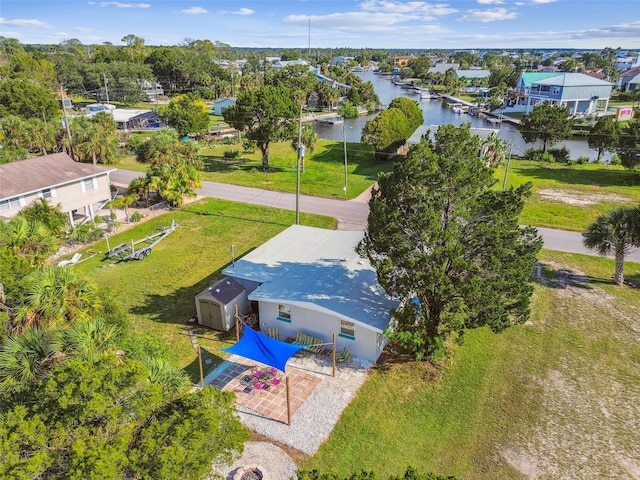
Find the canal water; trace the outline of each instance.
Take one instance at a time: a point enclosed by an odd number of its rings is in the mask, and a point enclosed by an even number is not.
[[[421,100],[412,91],[393,84],[389,76],[377,75],[371,71],[356,73],[365,81],[371,81],[382,104],[387,105],[396,97],[406,97],[417,101],[423,110],[424,124],[436,126],[446,124],[459,125],[465,123],[471,123],[472,128],[495,128],[482,118],[461,114],[455,114],[451,109],[444,107],[442,100]],[[348,142],[360,142],[363,128],[367,121],[374,118],[376,114],[371,114],[352,119],[346,119],[344,125],[331,125],[314,122],[314,129],[320,138],[343,141],[343,134]],[[538,142],[529,144],[525,143],[515,125],[504,122],[500,125],[498,135],[512,144],[512,151],[514,155],[523,155],[528,148],[542,147],[542,142]],[[582,155],[594,160],[597,156],[597,151],[588,148],[586,139],[580,139],[576,138],[557,143],[554,148],[563,146],[569,149],[571,158],[575,159]]]

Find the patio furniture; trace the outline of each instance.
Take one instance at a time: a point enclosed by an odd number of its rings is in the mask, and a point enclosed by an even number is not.
[[[317,354],[321,352],[323,348],[323,340],[319,338],[311,336],[301,332],[297,332],[296,337],[293,343],[299,345],[303,345],[305,350],[312,352]]]
[[[267,333],[269,337],[274,339],[279,340],[279,328],[277,327],[269,327]]]
[[[346,364],[350,363],[351,359],[351,355],[347,348],[345,346],[344,349],[340,352],[336,354],[336,362],[338,363],[342,363]]]
[[[275,390],[277,391],[282,384],[283,383],[281,379],[279,377],[275,377],[271,379],[270,384],[274,389]]]

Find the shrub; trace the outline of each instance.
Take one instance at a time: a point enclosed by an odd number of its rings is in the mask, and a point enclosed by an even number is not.
[[[257,142],[253,140],[244,140],[242,144],[243,146],[243,152],[247,154],[251,154],[255,152],[257,148]]]
[[[133,222],[139,222],[142,218],[142,216],[139,211],[138,213],[137,211],[131,215],[130,220]]]
[[[586,164],[590,162],[590,160],[588,157],[584,156],[581,156],[577,158],[576,162],[579,166],[580,165]]]
[[[548,153],[553,156],[556,162],[561,163],[567,163],[569,159],[569,150],[565,147],[561,147],[559,148],[552,148],[548,150]]]
[[[235,149],[230,149],[232,150],[225,150],[223,154],[223,157],[226,159],[232,159],[239,158],[240,156],[240,151]]]
[[[620,158],[617,154],[613,154],[609,162],[610,165],[621,165],[622,163]]]

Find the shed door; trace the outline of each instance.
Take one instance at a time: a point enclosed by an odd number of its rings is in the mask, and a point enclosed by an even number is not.
[[[212,328],[218,330],[224,330],[222,322],[222,315],[221,308],[220,304],[210,300],[206,299],[200,299],[200,312],[202,317],[201,322],[204,325]]]

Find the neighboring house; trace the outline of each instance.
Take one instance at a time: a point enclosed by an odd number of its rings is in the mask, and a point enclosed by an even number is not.
[[[95,114],[102,111],[111,112],[116,109],[115,105],[109,104],[95,103],[97,104],[90,104],[86,106],[86,110],[88,114]]]
[[[334,57],[331,61],[330,64],[334,66],[341,65],[349,65],[351,61],[352,61],[356,58],[353,57],[345,56],[336,56],[338,57]]]
[[[141,84],[141,96],[143,101],[155,102],[159,97],[164,96],[164,92],[163,88],[161,84],[157,82],[151,82],[147,80],[143,80]]]
[[[640,89],[640,67],[636,67],[632,69],[625,72],[620,76],[619,83],[619,89],[625,92],[632,91]]]
[[[616,61],[616,69],[620,72],[626,72],[626,71],[640,66],[640,55],[636,56],[631,56],[623,58],[618,58]]]
[[[400,55],[402,56],[397,56],[393,57],[392,66],[395,68],[399,69],[406,68],[411,60],[413,60],[417,58],[416,56],[412,55]]]
[[[469,82],[475,79],[488,79],[490,75],[490,71],[481,69],[470,69],[468,70],[456,70],[455,73],[459,79],[465,78]]]
[[[534,72],[526,71],[521,72],[517,81],[516,88],[516,93],[520,96],[526,97],[529,93],[530,88],[532,83],[537,81],[556,76],[560,75],[564,72],[552,71],[538,71]]]
[[[565,73],[560,75],[532,82],[526,102],[525,113],[529,113],[536,104],[546,102],[565,107],[571,115],[583,114],[587,115],[595,113],[600,105],[606,111],[608,106],[613,84],[581,73]]]
[[[236,104],[237,97],[230,97],[224,98],[214,100],[213,105],[213,110],[215,115],[221,116],[223,109]]]
[[[292,60],[288,61],[280,60],[277,61],[272,64],[272,67],[278,69],[294,65],[299,65],[308,66],[309,64],[308,62],[302,59],[298,59],[296,60]]]
[[[429,68],[428,73],[436,74],[440,73],[444,74],[449,70],[458,70],[460,64],[456,63],[436,63],[436,64]]]
[[[136,109],[113,109],[111,112],[118,129],[127,131],[130,130],[144,129],[157,127],[159,120],[158,113],[150,110]]]
[[[257,302],[261,329],[265,333],[271,327],[279,327],[280,338],[295,337],[297,332],[302,332],[321,339],[328,344],[332,341],[332,333],[336,335],[338,351],[345,347],[355,356],[375,363],[386,344],[384,332],[391,320],[390,310],[397,306],[397,302],[389,298],[378,282],[376,274],[367,259],[360,257],[355,251],[355,247],[365,234],[361,231],[341,231],[294,225],[249,253],[223,270],[223,274],[233,278],[245,288],[250,302]]]
[[[113,169],[76,162],[65,153],[56,153],[13,162],[0,165],[0,217],[10,218],[18,214],[21,209],[41,198],[48,200],[53,205],[60,205],[63,212],[68,214],[70,225],[94,219],[96,214],[111,197],[109,176]]]

